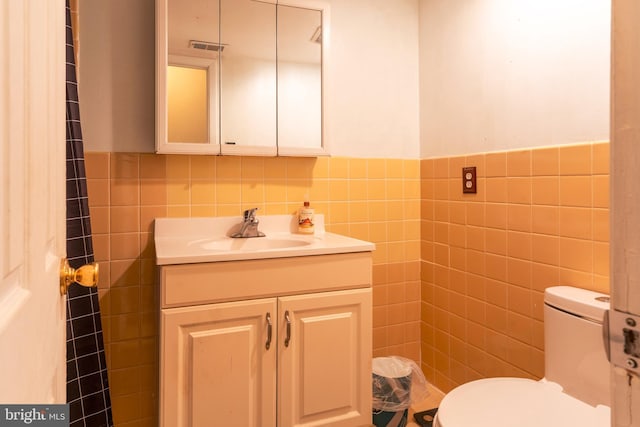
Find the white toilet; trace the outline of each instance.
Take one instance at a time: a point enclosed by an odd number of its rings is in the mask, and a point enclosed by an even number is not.
[[[466,383],[456,388],[446,395],[440,405],[434,423],[435,427],[537,427],[541,426],[550,427],[602,427],[610,425],[610,408],[609,367],[602,340],[602,321],[604,313],[609,307],[607,295],[571,287],[560,286],[548,288],[545,293],[544,318],[545,348],[545,378],[539,381],[519,378],[489,378]]]

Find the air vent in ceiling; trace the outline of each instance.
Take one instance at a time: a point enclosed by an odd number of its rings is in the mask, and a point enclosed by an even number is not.
[[[222,52],[225,46],[219,43],[208,42],[204,41],[190,40],[189,45],[190,48],[202,50],[216,52]]]

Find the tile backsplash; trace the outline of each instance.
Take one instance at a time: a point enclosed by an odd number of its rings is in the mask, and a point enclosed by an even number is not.
[[[420,160],[339,158],[280,158],[196,156],[87,152],[86,163],[95,255],[101,266],[100,296],[115,423],[119,426],[157,425],[158,337],[156,286],[153,243],[153,219],[159,217],[219,216],[240,216],[245,208],[259,207],[258,215],[296,213],[307,193],[316,212],[324,214],[327,230],[375,242],[373,277],[373,343],[375,356],[394,354],[420,360]]]

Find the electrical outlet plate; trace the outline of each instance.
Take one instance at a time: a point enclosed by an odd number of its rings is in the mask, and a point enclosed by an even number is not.
[[[463,189],[463,193],[477,193],[476,169],[474,165],[473,167],[463,167],[462,170]]]

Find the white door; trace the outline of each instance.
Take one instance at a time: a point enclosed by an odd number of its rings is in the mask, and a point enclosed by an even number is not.
[[[612,52],[611,175],[611,272],[612,304],[610,316],[612,337],[618,335],[617,339],[610,340],[613,366],[612,371],[612,425],[616,427],[640,427],[640,356],[640,343],[638,339],[640,332],[640,188],[638,184],[638,170],[640,166],[640,61],[640,2],[633,0],[613,0],[612,5]]]
[[[59,262],[65,251],[65,47],[65,6],[63,0],[1,0],[0,9],[0,278],[0,403],[65,403],[65,305],[59,291]]]

